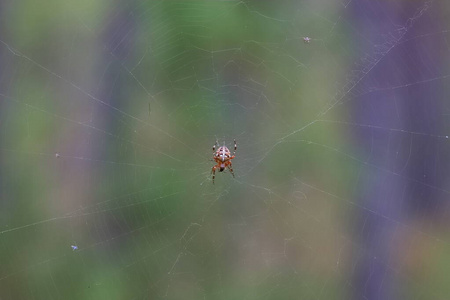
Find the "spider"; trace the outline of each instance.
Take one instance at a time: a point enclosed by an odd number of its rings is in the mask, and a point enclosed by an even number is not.
[[[213,184],[214,184],[215,174],[216,169],[219,169],[219,173],[225,170],[225,168],[228,168],[233,176],[235,178],[234,174],[231,161],[235,156],[236,151],[237,147],[236,140],[234,140],[234,151],[232,156],[231,153],[229,149],[225,146],[225,143],[222,147],[218,147],[217,152],[216,149],[216,145],[219,146],[217,142],[217,140],[213,147],[213,157],[214,161],[218,164],[212,167],[212,171],[211,172],[213,176],[212,179]]]

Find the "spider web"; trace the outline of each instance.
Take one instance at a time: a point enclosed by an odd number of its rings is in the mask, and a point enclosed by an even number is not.
[[[0,255],[0,299],[429,299],[445,299],[448,294],[449,254],[448,117],[450,110],[446,96],[449,73],[448,59],[449,5],[433,1],[368,1],[283,3],[239,1],[204,2],[144,1],[105,3],[47,1],[35,11],[31,2],[0,4],[0,160],[1,164]],[[215,185],[211,182],[212,147],[216,141],[231,149],[235,138],[237,142],[236,158],[232,160],[235,178],[228,172],[216,173]]]

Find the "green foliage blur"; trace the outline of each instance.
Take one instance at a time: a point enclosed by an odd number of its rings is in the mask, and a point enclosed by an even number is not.
[[[350,234],[355,210],[362,209],[354,202],[363,160],[348,127],[319,122],[318,114],[327,108],[349,72],[349,62],[356,60],[348,23],[331,26],[346,9],[331,1],[277,3],[273,2],[197,1],[37,1],[25,0],[0,4],[0,91],[1,195],[0,230],[0,299],[347,299],[351,291],[352,270],[356,257],[365,250],[358,247],[359,239]],[[430,278],[445,278],[450,270],[448,242],[439,242],[421,234],[421,224],[410,225],[411,240],[424,238],[424,253],[407,253],[412,260],[393,265],[408,278],[421,275],[413,258],[419,259]],[[234,137],[239,143],[233,164],[236,180],[229,174],[217,173],[214,186],[210,179],[212,147],[216,139],[231,147]],[[449,291],[444,281],[414,278],[414,294],[428,294],[429,290]],[[329,112],[325,118],[332,121],[346,113],[348,105]],[[304,36],[312,36],[312,42],[308,44],[303,41]]]

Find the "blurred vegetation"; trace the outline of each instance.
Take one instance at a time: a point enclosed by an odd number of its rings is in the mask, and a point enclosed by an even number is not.
[[[1,207],[0,212],[0,299],[292,299],[296,298],[347,299],[352,292],[352,270],[363,249],[356,234],[352,237],[355,211],[364,209],[353,200],[363,184],[359,182],[365,159],[357,148],[349,126],[323,122],[320,115],[335,99],[336,91],[346,84],[351,62],[359,55],[352,47],[352,26],[340,19],[349,12],[338,3],[293,1],[280,5],[274,2],[108,1],[26,1],[1,3],[0,76]],[[433,279],[411,279],[415,284],[411,300],[437,289],[441,295],[447,288],[443,279],[450,269],[446,252],[442,249],[428,265]],[[238,142],[237,157],[233,160],[236,181],[228,174],[217,174],[215,186],[210,181],[212,146],[216,138],[230,146],[235,137]],[[347,120],[352,106],[344,105],[327,113],[325,120]],[[445,248],[448,233],[433,232],[429,235],[442,237],[436,248]],[[411,231],[414,237],[421,237],[421,226]],[[312,36],[311,44],[304,44],[303,36]]]

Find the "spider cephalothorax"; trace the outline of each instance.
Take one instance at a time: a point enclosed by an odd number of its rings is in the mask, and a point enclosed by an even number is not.
[[[237,147],[235,139],[234,142],[234,151],[232,156],[231,153],[229,149],[224,145],[218,148],[216,152],[216,146],[219,146],[217,142],[216,140],[216,144],[213,147],[213,158],[214,160],[217,164],[213,167],[211,172],[213,176],[212,180],[214,185],[215,173],[216,169],[219,169],[219,173],[225,170],[225,168],[228,168],[233,176],[234,178],[234,173],[232,167],[231,161],[234,157],[235,159],[235,154]]]

